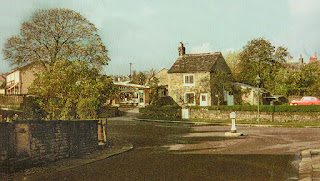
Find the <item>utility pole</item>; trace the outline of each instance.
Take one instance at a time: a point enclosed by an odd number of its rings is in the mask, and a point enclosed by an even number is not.
[[[259,90],[261,81],[260,82],[261,79],[259,75],[256,75],[258,76],[254,79],[256,79],[257,87],[257,94],[258,98],[257,96],[258,100],[258,104],[257,102],[258,108],[258,122],[260,128],[260,109],[259,108],[260,102],[259,97],[260,99],[260,94]]]
[[[130,67],[130,78],[129,76],[130,80],[130,82],[132,78],[131,69],[132,63],[129,63]]]

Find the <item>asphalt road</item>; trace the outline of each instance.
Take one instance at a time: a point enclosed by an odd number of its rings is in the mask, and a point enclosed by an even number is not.
[[[315,133],[320,131],[315,129],[297,128],[237,128],[246,134],[242,137],[225,137],[224,132],[229,131],[230,127],[216,126],[195,126],[184,124],[146,122],[136,121],[126,118],[119,118],[108,121],[108,135],[111,140],[119,140],[124,139],[133,143],[134,149],[128,152],[83,166],[68,170],[54,173],[48,173],[29,177],[30,180],[147,180],[297,180],[298,174],[295,164],[298,158],[297,155],[300,150],[314,146],[313,144],[318,139]],[[293,131],[295,134],[288,134]]]

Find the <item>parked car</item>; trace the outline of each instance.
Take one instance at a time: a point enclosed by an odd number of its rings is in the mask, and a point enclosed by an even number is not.
[[[301,100],[294,100],[290,102],[290,105],[320,105],[320,101],[317,97],[305,96],[304,98],[303,96]]]

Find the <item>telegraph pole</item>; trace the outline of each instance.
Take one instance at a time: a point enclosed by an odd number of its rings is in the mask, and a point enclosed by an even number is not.
[[[129,63],[130,67],[130,82],[132,78],[131,69],[132,63]]]

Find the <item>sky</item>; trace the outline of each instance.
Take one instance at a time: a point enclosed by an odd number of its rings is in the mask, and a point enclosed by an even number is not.
[[[231,51],[240,51],[251,39],[262,37],[268,40],[275,46],[285,46],[297,62],[301,53],[307,63],[316,51],[319,55],[320,38],[319,34],[320,30],[320,1],[314,0],[196,0],[95,0],[0,0],[0,46],[1,51],[6,39],[14,35],[19,35],[20,27],[24,21],[28,21],[34,11],[41,9],[60,8],[66,8],[74,10],[80,13],[96,26],[104,44],[109,51],[110,62],[104,69],[104,73],[108,75],[129,75],[129,63],[132,63],[132,70],[143,71],[148,71],[154,68],[158,71],[164,68],[169,69],[178,57],[178,50],[179,42],[183,42],[186,48],[186,53],[203,53],[220,51],[224,53]],[[13,67],[5,59],[0,51],[0,72],[10,72]]]

